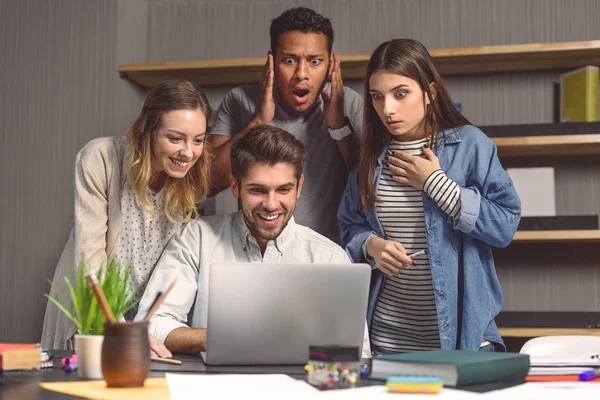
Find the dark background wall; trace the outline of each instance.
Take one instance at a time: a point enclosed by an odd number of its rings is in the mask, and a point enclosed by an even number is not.
[[[271,19],[290,7],[304,4],[331,18],[336,32],[334,52],[370,52],[381,42],[393,37],[413,37],[431,48],[589,40],[600,38],[600,2],[592,0],[321,0],[306,1],[244,0],[109,0],[95,1],[63,0],[0,0],[0,188],[0,341],[37,341],[40,335],[46,301],[42,294],[48,290],[47,277],[51,277],[73,222],[73,174],[75,153],[91,138],[124,134],[141,106],[144,92],[117,75],[117,64],[128,63],[265,56],[269,47],[268,28]],[[498,254],[498,272],[505,292],[505,310],[600,310],[597,246],[593,245],[514,245]],[[469,119],[479,125],[552,122],[552,86],[560,71],[539,73],[513,73],[447,78],[451,93]],[[557,212],[561,214],[600,213],[600,170],[589,160],[573,165],[556,164]],[[217,107],[227,87],[207,89],[213,107]],[[345,82],[361,93],[362,81]]]

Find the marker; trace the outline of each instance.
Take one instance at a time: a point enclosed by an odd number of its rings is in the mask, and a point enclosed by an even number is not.
[[[61,363],[63,367],[65,367],[71,364],[76,364],[78,363],[78,359],[76,354],[75,354],[70,357],[66,357],[61,360]]]
[[[424,250],[419,251],[409,255],[407,256],[411,258],[423,255],[425,255],[429,254],[428,251],[428,249],[424,249]]]
[[[360,377],[366,377],[368,375],[369,371],[369,366],[367,363],[366,365],[362,365],[360,371]]]
[[[65,372],[69,372],[76,371],[78,366],[78,364],[72,364],[65,366],[64,369]]]
[[[579,381],[587,381],[592,380],[599,376],[600,376],[600,368],[593,368],[595,369],[588,370],[583,372],[579,374]]]

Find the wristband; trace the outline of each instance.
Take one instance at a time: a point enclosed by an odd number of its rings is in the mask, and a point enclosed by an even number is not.
[[[346,116],[344,120],[345,125],[342,127],[338,129],[333,129],[329,128],[328,130],[332,139],[338,141],[355,132],[348,118]]]

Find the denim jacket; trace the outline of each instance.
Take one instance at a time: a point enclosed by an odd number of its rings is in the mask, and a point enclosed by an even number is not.
[[[494,320],[501,308],[503,299],[493,260],[491,247],[505,247],[511,242],[520,220],[521,204],[511,179],[500,163],[494,142],[476,127],[467,125],[457,129],[441,132],[433,149],[445,174],[460,186],[461,213],[458,220],[454,220],[442,211],[433,200],[423,193],[423,205],[441,345],[442,349],[478,350],[483,339],[493,342],[497,350],[506,350]],[[385,239],[384,232],[375,212],[366,210],[361,206],[356,169],[350,176],[338,212],[342,245],[353,262],[366,262],[361,248],[366,239],[373,234]],[[373,276],[367,318],[370,329],[376,302],[385,277],[372,260]],[[387,147],[385,145],[378,159],[375,174],[375,184],[377,189]]]

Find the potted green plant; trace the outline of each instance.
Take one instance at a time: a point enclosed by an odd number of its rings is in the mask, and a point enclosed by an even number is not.
[[[54,304],[75,324],[78,332],[75,336],[75,350],[78,360],[78,373],[81,378],[102,379],[101,364],[101,357],[104,329],[106,319],[86,278],[91,271],[85,260],[82,256],[82,263],[76,268],[74,283],[68,277],[64,277],[71,303],[52,281],[47,280],[57,293],[57,298],[51,297],[48,293],[44,295]],[[127,263],[124,267],[117,259],[111,258],[93,273],[108,302],[109,307],[117,320],[122,320],[125,313],[139,302],[133,300],[137,287],[130,282],[131,265]]]

